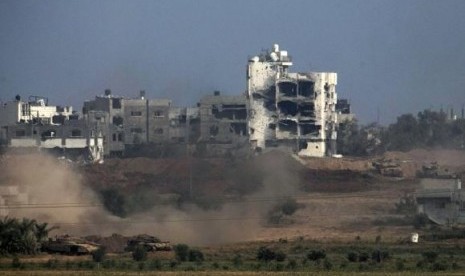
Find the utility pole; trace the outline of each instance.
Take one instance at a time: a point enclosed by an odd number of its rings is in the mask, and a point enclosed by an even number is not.
[[[188,111],[188,108],[186,108],[186,142],[185,140],[186,146],[186,156],[188,163],[188,169],[189,177],[188,181],[189,193],[189,197],[192,201],[193,196],[192,179],[192,160],[189,147],[190,143],[189,144],[190,127],[190,123]]]

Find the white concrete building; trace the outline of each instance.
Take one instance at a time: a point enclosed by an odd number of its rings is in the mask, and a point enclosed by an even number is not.
[[[33,96],[29,98],[28,102],[23,102],[18,95],[14,101],[3,103],[0,109],[0,126],[2,134],[2,142],[12,149],[58,150],[65,154],[83,155],[92,161],[98,162],[103,160],[104,150],[103,136],[101,128],[98,124],[79,118],[78,114],[73,113],[72,107],[49,106],[45,98]]]
[[[66,119],[68,119],[73,113],[72,107],[68,106],[64,107],[56,106],[49,106],[46,98],[35,96],[31,96],[28,101],[24,101],[17,95],[15,100],[3,103],[0,107],[0,126],[4,126],[19,123],[38,123],[59,125]]]
[[[247,79],[247,95],[250,107],[249,118],[249,131],[251,146],[255,149],[262,149],[272,146],[286,145],[295,149],[302,156],[319,156],[332,155],[336,153],[335,145],[337,134],[336,130],[337,118],[335,109],[337,101],[336,87],[337,83],[337,74],[329,72],[290,73],[289,69],[292,65],[292,60],[287,51],[280,50],[279,45],[275,44],[272,50],[250,58],[248,62]]]

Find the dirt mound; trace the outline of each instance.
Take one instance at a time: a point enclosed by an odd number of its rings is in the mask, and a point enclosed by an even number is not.
[[[317,170],[345,170],[358,171],[358,172],[370,170],[372,167],[371,163],[373,159],[369,158],[337,158],[326,157],[322,158],[301,158],[305,166],[312,169]]]
[[[89,236],[84,237],[85,240],[97,243],[104,247],[105,247],[107,253],[122,253],[127,245],[127,243],[130,238],[131,237],[127,237],[117,234],[112,234],[111,236],[105,237],[95,235]]]
[[[325,170],[308,170],[303,173],[303,189],[307,192],[316,192],[335,193],[333,192],[346,193],[371,190],[375,181],[374,177],[364,173],[348,170],[335,170],[331,171]]]

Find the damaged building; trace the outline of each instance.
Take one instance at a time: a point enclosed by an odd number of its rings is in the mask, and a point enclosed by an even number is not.
[[[465,192],[462,188],[461,178],[445,178],[441,179],[437,178],[425,178],[421,180],[421,188],[415,192],[415,197],[418,208],[418,212],[426,215],[430,221],[440,225],[446,225],[465,224]]]
[[[292,59],[288,52],[280,49],[276,43],[271,50],[249,59],[247,70],[247,98],[250,106],[248,125],[251,147],[256,150],[277,146],[288,146],[303,156],[330,156],[336,153],[336,133],[337,120],[336,111],[337,95],[336,91],[337,79],[337,73],[325,72],[293,73],[288,70],[292,65]]]
[[[149,152],[153,149],[170,148],[170,152],[186,152],[186,144],[189,144],[190,151],[210,155],[221,155],[252,150],[256,152],[271,147],[283,147],[288,148],[302,156],[322,157],[335,155],[338,123],[353,119],[349,101],[338,98],[336,92],[337,74],[330,72],[314,72],[294,73],[289,71],[293,63],[290,55],[275,44],[272,49],[249,59],[247,67],[247,92],[236,95],[223,95],[218,91],[201,98],[196,107],[173,107],[170,99],[147,99],[143,90],[134,99],[115,95],[108,88],[105,93],[83,103],[82,118],[69,107],[61,107],[49,106],[47,98],[33,97],[27,102],[23,102],[19,99],[11,103],[6,103],[0,111],[0,125],[4,126],[9,125],[8,132],[3,127],[0,136],[0,142],[7,139],[10,146],[25,145],[28,136],[30,145],[64,148],[74,144],[81,146],[103,148],[104,156],[123,156],[130,151],[134,154],[138,154],[142,151]],[[87,139],[86,143],[76,141],[79,137]],[[96,138],[104,142],[92,142]],[[35,125],[31,129],[28,124]]]
[[[85,101],[83,107],[83,113],[86,118],[91,118],[95,116],[88,116],[93,113],[99,113],[103,116],[99,119],[104,127],[104,135],[105,155],[114,156],[123,156],[126,147],[133,145],[148,143],[162,143],[169,140],[168,128],[170,124],[169,113],[171,104],[171,100],[163,99],[152,99],[150,100],[145,98],[145,91],[141,91],[138,98],[127,98],[113,95],[108,88],[103,95],[97,96],[91,101]]]
[[[78,158],[85,158],[86,160],[96,162],[102,160],[104,154],[102,133],[98,125],[92,124],[72,111],[71,107],[50,106],[46,98],[34,96],[30,97],[28,102],[22,101],[20,96],[16,96],[16,100],[4,103],[0,110],[0,123],[4,133],[4,140],[10,148],[18,150],[28,150],[33,149],[53,151],[60,155],[72,156]]]
[[[202,97],[199,103],[200,135],[198,143],[205,145],[208,152],[213,155],[222,155],[229,152],[233,155],[233,151],[237,151],[248,148],[248,106],[247,101],[244,95],[232,96],[221,95],[219,91],[215,91],[212,95]]]
[[[147,99],[145,95],[145,91],[140,91],[138,98],[129,98],[113,95],[109,89],[106,89],[104,95],[96,96],[94,100],[84,102],[83,113],[85,117],[96,117],[88,115],[95,113],[101,114],[100,122],[103,124],[104,134],[105,155],[112,156],[123,156],[127,150],[133,149],[140,145],[145,145],[149,144],[155,147],[163,147],[169,144],[178,144],[188,141],[192,142],[197,141],[199,135],[197,130],[199,123],[198,108],[182,107],[173,107],[170,99]]]

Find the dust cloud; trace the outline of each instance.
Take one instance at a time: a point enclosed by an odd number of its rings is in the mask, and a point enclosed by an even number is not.
[[[295,170],[295,161],[288,157],[282,159],[283,155],[267,154],[254,158],[254,164],[262,176],[262,182],[259,189],[252,193],[239,199],[226,202],[217,210],[205,210],[189,203],[180,206],[156,205],[150,209],[122,218],[114,216],[103,207],[97,194],[90,188],[83,184],[83,179],[72,163],[41,153],[39,154],[15,155],[5,154],[0,164],[0,186],[18,186],[20,192],[27,194],[27,203],[10,200],[5,202],[14,207],[8,208],[9,216],[32,218],[61,227],[51,235],[65,234],[85,236],[90,235],[106,236],[116,233],[124,235],[149,234],[174,243],[187,243],[193,245],[207,245],[252,240],[257,238],[266,225],[266,217],[268,212],[276,202],[275,198],[293,197],[299,194],[299,177]]]

